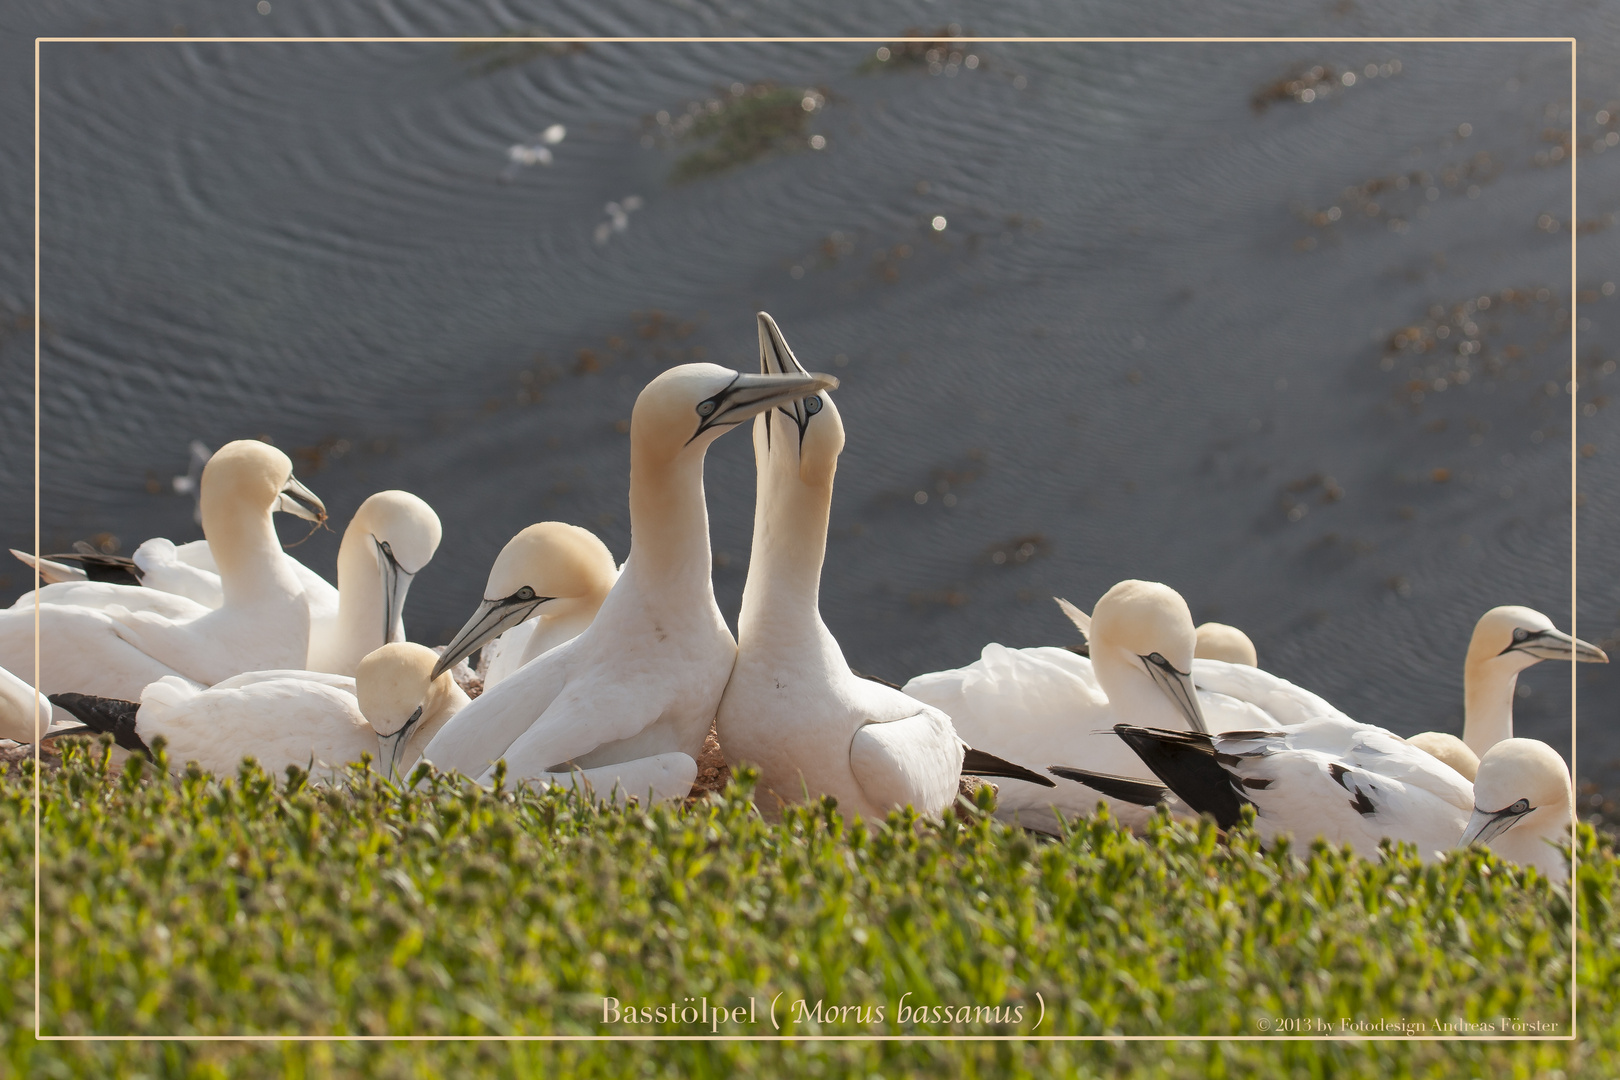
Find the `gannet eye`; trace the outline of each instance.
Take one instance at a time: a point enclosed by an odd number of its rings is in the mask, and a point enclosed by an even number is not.
[[[1148,655],[1148,660],[1152,663],[1158,666],[1165,666],[1166,662],[1165,658],[1158,652],[1154,652]]]
[[[1513,640],[1517,643],[1521,643],[1530,637],[1528,630],[1521,628],[1516,628],[1513,632]]]
[[[814,396],[804,400],[804,405],[807,415],[814,415],[820,411],[822,407],[822,402],[819,396]]]
[[[712,416],[716,411],[718,404],[713,398],[702,402],[696,408],[698,415],[705,418]]]
[[[514,595],[515,600],[526,601],[534,599],[536,594],[533,588],[528,586],[522,586]]]
[[[1514,814],[1525,814],[1530,808],[1527,799],[1521,798],[1509,807],[1506,812]]]
[[[382,552],[391,559],[394,558],[389,541],[380,541],[378,545]]]

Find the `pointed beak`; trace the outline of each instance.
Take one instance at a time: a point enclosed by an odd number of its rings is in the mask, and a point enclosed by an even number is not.
[[[711,428],[736,425],[774,407],[798,402],[823,390],[837,389],[839,381],[835,376],[819,373],[796,372],[787,374],[739,374],[720,397],[721,406],[701,424],[688,443]]]
[[[386,757],[385,776],[392,776],[397,771],[399,755],[411,732],[422,717],[424,707],[420,705],[402,727],[392,734],[386,736],[378,735],[380,753],[382,757]]]
[[[1197,694],[1190,673],[1179,672],[1168,660],[1157,662],[1144,655],[1142,661],[1148,673],[1187,720],[1190,730],[1205,734],[1209,733],[1199,705]]]
[[[435,679],[483,645],[508,629],[518,625],[531,616],[537,608],[549,598],[535,597],[525,602],[507,598],[483,601],[473,615],[448,646],[431,673],[431,678]]]
[[[758,312],[758,324],[761,374],[809,374],[797,360],[771,316],[764,312]]]
[[[385,643],[405,641],[402,617],[402,612],[408,590],[414,578],[414,573],[403,570],[393,553],[388,541],[379,541],[373,536],[381,576],[384,601],[383,639]]]
[[[1536,634],[1524,642],[1513,646],[1514,650],[1524,652],[1540,660],[1554,660],[1597,663],[1608,663],[1608,657],[1602,649],[1554,629],[1549,629]]]
[[[1512,807],[1495,812],[1487,812],[1476,807],[1467,824],[1457,847],[1466,847],[1474,843],[1487,843],[1508,830],[1529,810],[1517,811]]]
[[[326,520],[327,512],[322,501],[295,477],[289,477],[286,485],[282,488],[274,509],[287,512],[301,518],[319,523]]]

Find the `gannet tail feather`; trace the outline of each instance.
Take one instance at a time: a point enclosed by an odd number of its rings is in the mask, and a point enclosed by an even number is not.
[[[1088,640],[1091,630],[1091,617],[1066,599],[1053,597],[1063,612]]]
[[[68,692],[60,694],[47,695],[51,704],[66,711],[92,731],[112,734],[118,746],[129,751],[150,752],[136,731],[136,717],[140,703],[111,698],[107,698]]]
[[[1110,798],[1139,806],[1150,807],[1167,800],[1172,793],[1163,785],[1132,778],[1094,772],[1061,765],[1048,766],[1048,771],[1057,776],[1077,782]]]
[[[1118,723],[1114,730],[1165,784],[1190,807],[1199,812],[1211,814],[1222,829],[1232,828],[1240,819],[1242,805],[1251,802],[1236,787],[1233,775],[1224,768],[1211,736],[1205,733],[1147,728]]]
[[[1024,781],[1047,787],[1056,787],[1052,780],[1033,771],[991,754],[965,746],[961,771],[962,775],[999,777]]]

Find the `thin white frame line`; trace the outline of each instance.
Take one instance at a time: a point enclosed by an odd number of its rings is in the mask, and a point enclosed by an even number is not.
[[[418,42],[513,44],[517,42],[576,42],[584,44],[887,44],[901,40],[948,40],[970,44],[1306,44],[1365,42],[1389,44],[1570,44],[1570,637],[1579,636],[1578,624],[1579,392],[1579,120],[1578,39],[1571,37],[915,37],[464,37],[48,37],[34,38],[34,561],[34,690],[39,691],[39,615],[40,215],[39,156],[40,44],[265,44],[412,44]],[[985,1041],[1281,1041],[1490,1043],[1572,1043],[1578,1038],[1579,1022],[1579,853],[1575,851],[1578,814],[1570,813],[1570,1029],[1567,1035],[974,1035],[945,1036],[866,1035],[40,1035],[40,949],[39,744],[34,742],[34,1038],[45,1043],[52,1041],[257,1041],[312,1043],[347,1041],[633,1041],[640,1043],[686,1043],[690,1041],[936,1041],[978,1043]],[[1578,683],[1575,664],[1570,664],[1570,777],[1572,786],[1579,754]]]

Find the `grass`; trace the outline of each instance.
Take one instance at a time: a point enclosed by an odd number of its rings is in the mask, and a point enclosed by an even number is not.
[[[0,777],[0,1073],[20,1076],[727,1075],[736,1072],[943,1076],[1614,1076],[1619,1070],[1620,870],[1611,841],[1581,827],[1580,1043],[1152,1043],[934,1042],[938,1036],[1028,1032],[1044,999],[1042,1034],[1257,1034],[1259,1018],[1561,1020],[1568,1016],[1568,902],[1547,880],[1475,850],[1426,868],[1405,848],[1364,859],[1326,845],[1261,851],[1252,832],[1159,821],[1135,838],[1101,816],[1078,822],[1062,842],[1039,841],[975,812],[934,825],[897,813],[884,822],[845,821],[829,802],[797,810],[773,826],[752,812],[747,778],[693,807],[606,809],[554,791],[482,790],[424,771],[414,792],[358,771],[348,792],[311,788],[296,770],[279,779],[246,764],[236,778],[159,778],[149,763],[111,770],[104,747],[66,746],[62,766],[42,779],[41,1025],[45,1033],[616,1034],[605,1043],[36,1043],[32,1036],[32,765]],[[766,1004],[778,994],[784,1033],[923,1036],[912,1042],[634,1044],[623,1036],[709,1033],[711,1024],[602,1023],[604,995],[641,1008],[701,998],[730,1007],[755,1001],[757,1022],[713,1024],[721,1034],[772,1035]],[[904,993],[910,1005],[1023,1007],[1021,1022],[898,1022],[894,1007]],[[823,1005],[822,1022],[793,1014],[796,1001]],[[864,1016],[829,1020],[833,1005],[862,1007]]]

